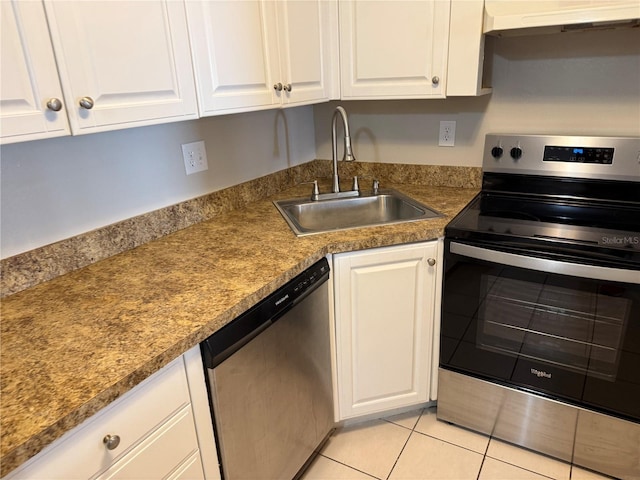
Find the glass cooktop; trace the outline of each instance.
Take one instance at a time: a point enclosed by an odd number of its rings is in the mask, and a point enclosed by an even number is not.
[[[618,204],[614,205],[564,199],[545,199],[487,193],[481,193],[460,215],[453,220],[447,228],[487,234],[493,234],[527,238],[535,238],[561,242],[567,241],[640,251],[640,206]]]

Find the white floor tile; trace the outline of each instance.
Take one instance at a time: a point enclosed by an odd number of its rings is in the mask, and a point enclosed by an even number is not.
[[[414,429],[419,432],[477,452],[483,454],[486,452],[490,437],[459,427],[449,424],[449,423],[437,420],[435,407],[425,409]]]
[[[576,466],[572,466],[571,475],[571,480],[610,480],[610,477],[593,472]]]
[[[570,480],[571,465],[567,463],[500,441],[493,438],[490,442],[487,452],[487,456],[540,474],[558,480]]]
[[[486,457],[482,466],[482,469],[478,478],[480,480],[548,480],[548,478],[538,474],[492,458]]]
[[[411,433],[409,429],[381,420],[375,420],[370,422],[343,428],[330,437],[321,453],[325,456],[381,479],[386,479],[390,472]]]
[[[443,422],[437,421],[435,407],[413,411],[347,427],[337,431],[328,441],[323,450],[303,475],[301,480],[465,480],[550,480],[611,480],[611,478],[523,448]]]
[[[387,421],[404,427],[409,429],[413,429],[418,421],[423,410],[424,409],[420,409],[396,415],[386,417],[382,418]]]
[[[428,436],[413,432],[389,478],[391,480],[462,480],[466,479],[473,480],[477,478],[482,462],[483,456],[479,454]]]
[[[318,455],[302,476],[300,480],[371,480],[375,477],[372,477],[321,455]]]

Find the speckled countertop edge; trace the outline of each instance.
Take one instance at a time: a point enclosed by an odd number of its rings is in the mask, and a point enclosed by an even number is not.
[[[400,184],[388,184],[445,214],[443,218],[296,238],[271,203],[272,199],[306,195],[308,186],[300,186],[220,215],[5,298],[2,303],[2,345],[1,368],[2,416],[1,472],[3,476],[67,431],[77,425],[171,361],[204,339],[326,254],[433,239],[442,236],[444,227],[477,192],[477,188],[458,188]]]

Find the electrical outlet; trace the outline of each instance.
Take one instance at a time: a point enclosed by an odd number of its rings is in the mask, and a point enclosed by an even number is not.
[[[198,172],[208,170],[208,165],[204,141],[190,143],[181,145],[182,149],[186,173],[188,175]]]
[[[448,146],[453,147],[455,144],[455,139],[456,121],[440,121],[439,136],[439,146]]]

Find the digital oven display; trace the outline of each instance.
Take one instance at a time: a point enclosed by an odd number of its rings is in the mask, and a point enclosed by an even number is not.
[[[613,162],[614,148],[571,147],[563,146],[545,146],[543,161],[565,162],[591,164],[604,164],[611,165]]]

